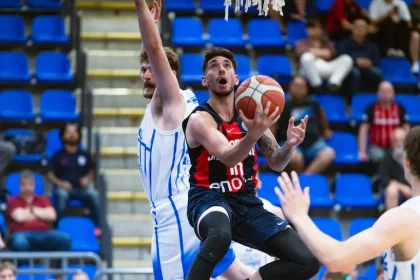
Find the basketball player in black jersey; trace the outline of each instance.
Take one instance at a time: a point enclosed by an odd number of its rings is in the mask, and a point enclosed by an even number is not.
[[[279,172],[283,170],[289,161],[295,146],[299,145],[304,139],[307,120],[307,116],[295,127],[293,118],[290,119],[287,134],[287,141],[283,147],[279,146],[269,129],[280,117],[278,108],[269,116],[270,103],[263,109],[260,103],[257,108],[256,115],[252,120],[246,119],[242,113],[237,114],[234,105],[234,88],[239,82],[236,72],[236,59],[230,51],[220,48],[211,48],[206,54],[204,59],[202,84],[209,89],[210,99],[195,109],[191,115],[184,121],[183,126],[186,136],[192,166],[190,170],[190,185],[188,211],[188,218],[197,235],[204,243],[187,276],[187,280],[208,280],[215,266],[222,258],[228,249],[232,240],[256,249],[281,259],[261,267],[250,279],[308,279],[315,275],[319,268],[319,263],[302,241],[298,235],[285,221],[265,210],[261,201],[254,193],[257,182],[256,175],[258,168],[255,146],[257,142],[270,167]]]

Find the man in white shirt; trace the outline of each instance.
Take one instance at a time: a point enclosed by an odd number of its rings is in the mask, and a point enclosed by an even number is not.
[[[379,28],[376,38],[377,41],[384,44],[387,50],[387,56],[404,57],[408,52],[408,47],[410,31],[412,23],[411,22],[411,16],[407,4],[402,0],[375,0],[370,3],[369,12],[372,23]]]

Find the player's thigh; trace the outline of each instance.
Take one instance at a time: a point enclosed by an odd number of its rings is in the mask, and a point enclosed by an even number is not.
[[[279,232],[285,229],[289,225],[286,221],[268,211],[262,206],[257,207],[249,208],[249,210],[241,223],[236,226],[233,231],[233,240],[246,246],[257,249],[261,251],[266,252],[266,248],[265,244],[266,240],[275,235]]]

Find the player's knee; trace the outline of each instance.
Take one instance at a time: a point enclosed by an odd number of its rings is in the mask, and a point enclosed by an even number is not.
[[[308,250],[306,252],[302,252],[301,261],[300,265],[302,266],[302,274],[308,279],[314,276],[318,273],[320,267],[320,263],[319,262],[313,254]]]
[[[218,263],[224,256],[227,252],[230,246],[232,239],[232,234],[230,229],[222,228],[211,228],[208,232],[202,248],[199,253],[201,257],[212,263]]]

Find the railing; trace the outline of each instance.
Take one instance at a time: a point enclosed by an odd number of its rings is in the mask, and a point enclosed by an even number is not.
[[[105,276],[111,276],[120,275],[120,280],[124,280],[124,276],[129,275],[142,275],[148,277],[146,278],[152,280],[153,278],[153,270],[150,266],[149,268],[113,268],[103,269],[99,270],[95,277],[95,280],[97,280],[101,279]],[[141,279],[144,280],[146,279]]]

